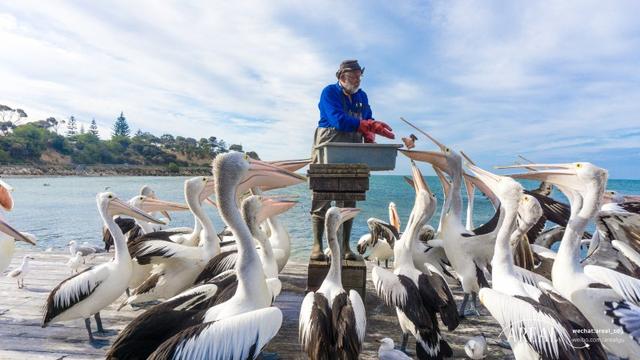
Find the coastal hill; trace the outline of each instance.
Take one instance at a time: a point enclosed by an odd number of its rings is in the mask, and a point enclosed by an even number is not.
[[[52,117],[42,120],[26,122],[27,114],[22,110],[0,104],[0,174],[5,175],[191,175],[210,174],[210,163],[213,158],[230,150],[243,151],[242,145],[227,145],[225,141],[214,136],[198,139],[167,134],[159,136],[139,130],[131,136],[130,128],[123,113],[115,120],[110,139],[100,139],[95,120],[91,120],[88,130],[72,116],[65,120],[59,120]]]

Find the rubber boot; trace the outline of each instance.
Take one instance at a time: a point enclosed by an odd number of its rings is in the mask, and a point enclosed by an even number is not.
[[[342,224],[342,254],[344,254],[344,260],[359,260],[362,258],[351,251],[350,246],[350,239],[351,231],[353,223],[353,219],[347,221]]]
[[[312,250],[310,260],[327,261],[327,257],[323,251],[323,245],[322,245],[324,229],[324,218],[317,216],[312,216],[312,233],[313,239]]]

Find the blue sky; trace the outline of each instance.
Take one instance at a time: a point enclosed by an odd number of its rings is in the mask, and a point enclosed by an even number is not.
[[[518,153],[539,162],[589,161],[610,170],[610,178],[640,178],[640,21],[640,1],[379,1],[236,1],[232,2],[106,1],[16,1],[0,3],[0,103],[25,109],[32,120],[73,115],[87,124],[94,116],[105,137],[120,111],[124,111],[133,129],[195,137],[214,135],[258,152],[265,160],[308,157],[313,132],[318,120],[317,100],[323,87],[335,80],[334,73],[341,59],[356,58],[367,68],[362,86],[367,92],[376,118],[391,124],[399,138],[415,131],[399,121],[401,115],[453,148],[463,150],[484,167],[512,163]],[[396,173],[408,173],[408,161],[399,157]],[[418,149],[436,149],[418,134]]]

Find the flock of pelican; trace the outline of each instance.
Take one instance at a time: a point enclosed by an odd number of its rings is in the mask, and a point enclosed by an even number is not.
[[[512,165],[503,168],[527,170],[521,173],[498,175],[481,168],[462,152],[458,153],[425,133],[440,151],[399,150],[411,160],[412,177],[406,179],[416,192],[413,207],[403,231],[395,203],[389,205],[389,222],[371,217],[367,222],[370,232],[359,239],[357,250],[372,260],[371,277],[377,294],[387,306],[395,309],[403,337],[398,350],[390,338],[380,339],[379,359],[407,359],[409,336],[415,340],[415,356],[419,359],[440,359],[453,356],[453,350],[439,329],[443,326],[452,332],[469,316],[479,316],[477,298],[501,326],[504,339],[499,345],[511,348],[516,359],[607,359],[609,354],[622,359],[640,359],[640,198],[607,191],[607,171],[589,163]],[[290,236],[278,217],[297,204],[293,197],[264,195],[268,191],[302,183],[307,178],[294,173],[308,162],[263,162],[235,152],[216,157],[211,175],[185,180],[184,191],[186,205],[160,200],[148,186],[126,203],[110,192],[99,193],[95,199],[104,225],[105,248],[115,247],[112,260],[78,272],[84,257],[104,250],[71,242],[68,266],[73,274],[51,290],[44,307],[42,325],[84,318],[89,339],[93,342],[92,316],[98,332],[104,332],[100,312],[126,294],[120,305],[146,308],[120,332],[107,353],[107,359],[250,359],[272,357],[262,351],[283,325],[283,313],[273,305],[282,288],[279,275],[290,257]],[[356,217],[360,209],[332,207],[324,217],[330,257],[329,272],[318,290],[307,293],[301,304],[298,328],[300,347],[312,359],[358,359],[365,339],[367,315],[363,300],[355,290],[346,291],[341,282],[341,251],[336,235],[342,223]],[[7,268],[17,240],[35,245],[34,236],[15,230],[0,215],[0,273]],[[437,230],[427,224],[436,212],[437,200],[418,168],[419,161],[433,166],[445,193]],[[495,208],[494,217],[480,227],[473,226],[473,193],[477,189],[487,196]],[[190,211],[195,219],[193,228],[166,228],[171,211]],[[487,340],[480,334],[464,346],[468,356],[476,360],[486,356]],[[219,233],[204,210],[206,203],[215,206],[227,228]],[[0,180],[0,205],[6,212],[12,209],[11,187]],[[8,274],[22,287],[31,256],[25,256],[21,266]],[[525,190],[516,178],[542,181],[539,190]],[[554,185],[569,199],[566,205],[549,197]],[[465,294],[461,305],[455,303],[450,286],[460,286]],[[462,183],[468,195],[466,219],[463,223]],[[547,248],[554,240],[560,241],[557,253]],[[590,220],[597,225],[593,235],[586,232]],[[586,258],[581,255],[582,245],[590,247]],[[558,225],[545,231],[547,221]]]

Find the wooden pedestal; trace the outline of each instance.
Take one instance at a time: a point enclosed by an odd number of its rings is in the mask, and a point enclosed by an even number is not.
[[[365,262],[362,260],[357,261],[347,260],[342,260],[342,270],[341,275],[343,288],[348,292],[352,289],[358,291],[364,302],[366,291],[366,278],[367,270]],[[330,264],[330,261],[321,261],[309,260],[308,271],[307,291],[315,291],[320,287],[328,272]]]

